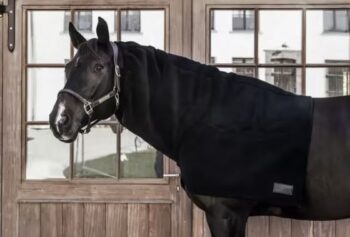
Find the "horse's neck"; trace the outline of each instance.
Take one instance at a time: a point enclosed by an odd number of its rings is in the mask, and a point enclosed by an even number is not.
[[[194,95],[198,81],[198,73],[203,66],[190,60],[163,52],[150,47],[141,46],[134,43],[121,43],[118,43],[121,53],[123,62],[122,72],[121,107],[117,116],[119,120],[128,129],[141,137],[156,148],[170,157],[176,160],[176,154],[177,146],[182,134],[192,118],[193,113],[192,108],[197,99]]]

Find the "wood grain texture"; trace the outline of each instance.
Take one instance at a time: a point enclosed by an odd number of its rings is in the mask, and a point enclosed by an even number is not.
[[[23,204],[19,205],[19,214],[20,218],[19,223],[19,237],[40,237],[40,204]]]
[[[83,237],[84,233],[84,209],[83,204],[75,203],[67,204],[67,203],[62,205],[62,216],[63,214],[62,222],[63,228],[62,233],[63,231],[63,237]]]
[[[104,204],[97,204],[88,203],[84,204],[84,237],[105,237],[106,235],[106,205]]]
[[[149,211],[148,204],[129,204],[128,207],[128,224],[127,222],[128,230],[128,237],[148,237],[149,228],[148,223],[148,219]]]
[[[62,204],[55,204],[50,203],[46,204],[41,204],[41,220],[40,222],[41,236],[50,237],[63,237],[62,232]]]
[[[128,205],[126,204],[107,204],[106,207],[106,237],[124,236],[128,236],[128,223],[127,225],[128,217]]]
[[[193,225],[192,230],[192,237],[203,237],[204,235],[204,212],[195,205],[193,205],[193,212],[192,221]]]
[[[270,217],[270,227],[269,225],[270,231],[270,237],[291,237],[291,220],[286,218],[272,217]]]
[[[150,204],[149,207],[149,237],[158,237],[171,236],[171,205],[167,204]]]
[[[264,217],[251,217],[248,219],[247,228],[247,234],[246,232],[247,237],[269,237],[269,217]]]
[[[335,237],[335,221],[314,221],[313,232],[313,237]]]
[[[336,221],[335,226],[336,224],[336,237],[346,237],[350,236],[350,219],[346,219],[344,220],[340,220]]]
[[[313,237],[313,223],[312,221],[308,221],[292,220],[292,237]]]

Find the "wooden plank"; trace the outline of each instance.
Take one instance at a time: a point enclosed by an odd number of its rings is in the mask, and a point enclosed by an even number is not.
[[[150,204],[149,207],[149,237],[158,237],[171,236],[171,205],[167,204]]]
[[[314,221],[313,230],[313,237],[335,237],[335,221]]]
[[[106,235],[106,205],[104,204],[97,204],[88,203],[84,204],[84,237],[105,237]]]
[[[203,232],[203,237],[211,237],[211,235],[208,223],[206,219],[205,213],[203,216],[203,225],[204,223],[203,229],[204,227]]]
[[[55,204],[50,203],[46,204],[41,204],[41,220],[40,222],[41,236],[50,237],[63,237],[62,234],[62,204]]]
[[[128,205],[126,204],[107,204],[106,207],[106,237],[124,236],[128,236],[127,221],[128,209]]]
[[[336,221],[336,237],[346,237],[350,236],[350,219],[346,219],[344,220],[340,220]]]
[[[292,237],[313,237],[313,223],[312,221],[308,221],[292,220]]]
[[[19,207],[19,217],[20,215],[19,224],[19,237],[40,237],[40,204],[20,204]]]
[[[247,228],[247,237],[269,237],[269,217],[264,216],[262,217],[251,217],[248,219]]]
[[[3,88],[7,89],[2,91],[3,95],[2,96],[3,100],[2,107],[3,115],[2,124],[7,125],[2,127],[2,179],[2,213],[6,213],[2,217],[2,237],[17,237],[18,227],[18,205],[16,202],[17,192],[21,179],[21,133],[22,129],[21,116],[21,76],[21,43],[23,40],[21,36],[22,22],[22,10],[20,4],[19,6],[16,1],[16,8],[15,12],[16,16],[16,38],[15,42],[16,48],[12,53],[7,50],[7,33],[5,33],[5,29],[7,29],[8,21],[7,14],[3,19],[4,38],[2,43],[3,53],[3,65],[7,65],[3,69]]]
[[[193,217],[192,221],[193,225],[192,234],[193,237],[203,237],[204,235],[204,212],[195,205],[193,205]]]
[[[291,220],[286,218],[272,217],[270,217],[270,227],[269,225],[270,231],[270,237],[291,237]]]
[[[148,223],[148,216],[149,212],[147,204],[129,204],[128,207],[128,224],[127,222],[128,230],[128,237],[148,237],[148,228],[149,230]]]
[[[72,203],[70,204],[63,204],[62,209],[63,221],[62,219],[63,231],[63,237],[83,237],[84,231],[84,222],[83,224],[84,216],[84,211],[83,204],[78,204]]]

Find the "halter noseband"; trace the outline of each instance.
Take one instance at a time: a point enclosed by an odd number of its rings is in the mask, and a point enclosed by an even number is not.
[[[114,84],[113,88],[110,92],[96,100],[91,101],[83,97],[76,92],[70,89],[63,89],[58,92],[58,94],[65,93],[67,93],[73,96],[83,103],[83,107],[85,112],[88,116],[88,122],[84,129],[82,128],[79,129],[79,132],[85,134],[90,132],[91,127],[100,121],[101,120],[97,119],[92,122],[91,122],[93,111],[94,113],[94,108],[98,106],[108,100],[112,98],[115,98],[116,105],[116,109],[114,110],[117,110],[119,103],[120,82],[120,78],[121,78],[119,65],[117,64],[118,58],[118,48],[115,43],[112,42],[110,43],[113,49],[113,55],[114,71]],[[93,52],[95,56],[99,58],[98,54],[92,49],[88,46],[89,50]]]

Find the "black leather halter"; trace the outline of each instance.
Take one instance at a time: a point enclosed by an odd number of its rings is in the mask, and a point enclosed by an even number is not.
[[[112,98],[115,98],[116,105],[115,110],[117,110],[119,103],[120,82],[120,78],[121,78],[119,65],[117,64],[118,58],[118,48],[116,44],[112,42],[110,43],[113,49],[114,71],[114,83],[113,88],[110,92],[103,96],[98,99],[90,101],[91,100],[86,99],[80,95],[76,92],[70,89],[63,89],[58,92],[58,94],[65,93],[67,93],[73,96],[83,103],[83,107],[85,112],[88,116],[88,122],[85,128],[81,128],[80,127],[79,132],[85,134],[90,132],[91,127],[100,121],[99,119],[95,119],[93,122],[91,121],[93,112],[94,112],[94,108],[98,106],[108,100]],[[94,53],[96,57],[100,58],[96,52],[88,46],[89,50],[93,53]]]

